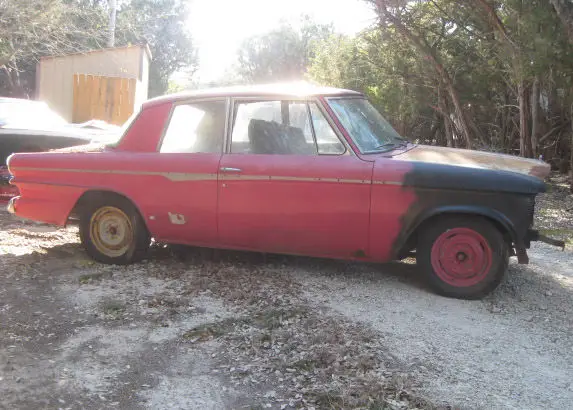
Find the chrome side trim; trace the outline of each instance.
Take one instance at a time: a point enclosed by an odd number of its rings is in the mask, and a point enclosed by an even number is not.
[[[188,173],[166,172],[142,171],[114,170],[100,170],[78,169],[41,168],[23,167],[14,168],[14,171],[30,171],[53,172],[83,173],[102,174],[131,175],[157,176],[161,176],[175,182],[186,181],[213,180],[217,179],[217,173]]]
[[[378,185],[390,185],[401,186],[405,185],[401,182],[397,181],[373,181],[373,184]]]
[[[218,175],[215,173],[188,173],[166,172],[142,171],[114,170],[65,169],[51,168],[36,168],[23,167],[19,168],[14,168],[14,171],[32,171],[55,172],[84,173],[128,175],[161,176],[173,182],[218,180]],[[226,174],[220,174],[219,178],[226,181],[230,181],[234,180],[239,181],[287,181],[310,182],[322,182],[352,184],[371,184],[371,180],[364,180],[340,178],[306,177],[281,176],[271,175],[256,175]],[[397,181],[373,181],[372,184],[377,185],[387,185],[402,186],[404,183]]]
[[[359,180],[353,179],[333,178],[309,177],[276,176],[258,175],[224,175],[220,178],[226,181],[255,181],[259,180],[266,181],[300,182],[326,182],[331,183],[354,184],[370,184],[370,180]]]

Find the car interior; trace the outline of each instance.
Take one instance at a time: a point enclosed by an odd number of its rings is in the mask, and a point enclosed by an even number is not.
[[[317,153],[315,142],[308,143],[305,138],[301,128],[280,124],[274,121],[268,121],[257,119],[251,119],[248,128],[248,136],[250,145],[251,153],[256,154],[269,154],[312,155]]]

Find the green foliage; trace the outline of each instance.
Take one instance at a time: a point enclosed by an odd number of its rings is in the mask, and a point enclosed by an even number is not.
[[[254,36],[245,40],[238,53],[238,63],[237,74],[246,82],[270,82],[294,80],[302,78],[315,50],[314,43],[332,32],[331,26],[319,25],[314,23],[307,17],[303,16],[300,23],[300,28],[296,28],[292,25],[284,22],[278,27],[262,35]]]
[[[197,64],[197,56],[195,52],[190,34],[186,27],[189,12],[188,1],[184,0],[131,0],[120,7],[117,18],[116,40],[118,44],[135,44],[148,43],[150,47],[153,58],[150,68],[150,84],[149,93],[150,97],[164,94],[168,89],[169,79],[172,74],[183,67],[194,68]]]
[[[36,63],[39,57],[46,55],[59,55],[68,53],[85,51],[91,47],[97,46],[103,35],[98,28],[102,21],[99,5],[92,8],[84,8],[86,1],[82,0],[0,0],[0,93],[17,97],[26,97],[34,86],[34,73]]]
[[[0,94],[23,96],[29,95],[34,87],[34,77],[36,63],[40,57],[47,55],[61,55],[74,52],[81,52],[105,47],[107,43],[109,14],[106,0],[0,0]],[[116,46],[147,43],[151,50],[153,58],[150,68],[150,97],[167,92],[169,78],[175,72],[183,67],[192,72],[197,64],[197,58],[190,35],[187,30],[188,4],[187,0],[126,0],[121,2],[117,15],[116,34]]]
[[[443,82],[443,77],[432,57],[436,58],[451,79],[462,106],[464,116],[470,120],[473,142],[476,147],[514,153],[519,152],[520,122],[517,86],[524,86],[527,105],[532,104],[531,89],[535,78],[540,82],[539,120],[535,136],[540,142],[540,153],[556,167],[566,168],[566,159],[570,150],[570,130],[573,78],[573,48],[554,8],[545,0],[506,0],[486,3],[495,4],[494,10],[507,33],[502,36],[480,6],[480,0],[465,1],[443,0],[406,2],[366,0],[370,2],[386,5],[388,13],[379,12],[380,24],[353,37],[333,35],[318,42],[308,70],[309,78],[321,84],[357,89],[366,93],[376,105],[403,135],[424,143],[445,145],[446,122],[453,127],[454,144],[460,144],[461,135],[450,92]],[[532,130],[531,106],[525,107],[525,129]]]

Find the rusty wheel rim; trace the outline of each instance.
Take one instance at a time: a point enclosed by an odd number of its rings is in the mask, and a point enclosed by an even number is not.
[[[445,232],[438,237],[433,246],[431,252],[431,263],[434,270],[438,277],[450,285],[460,287],[466,287],[476,285],[486,278],[492,266],[493,258],[493,253],[491,248],[485,238],[477,232],[471,229],[465,228],[455,228]]]
[[[98,251],[108,257],[119,257],[126,253],[132,243],[133,237],[132,225],[129,217],[121,209],[110,206],[105,206],[97,210],[92,216],[90,222],[90,239]]]

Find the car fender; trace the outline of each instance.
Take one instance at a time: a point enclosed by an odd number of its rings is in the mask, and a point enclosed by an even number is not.
[[[123,197],[129,201],[137,210],[143,219],[147,229],[149,229],[145,216],[142,210],[136,201],[128,194],[124,192],[118,190],[114,188],[106,187],[102,187],[93,186],[89,187],[81,187],[85,189],[77,199],[70,211],[68,215],[68,220],[77,210],[77,208],[85,198],[91,195],[114,195]]]
[[[482,216],[492,220],[501,226],[510,237],[514,243],[519,244],[522,242],[518,236],[513,222],[504,214],[497,210],[483,206],[463,205],[445,205],[434,207],[421,212],[404,230],[402,235],[397,239],[394,249],[398,258],[404,247],[408,244],[412,237],[423,224],[435,217],[449,215],[462,214],[478,216]]]

